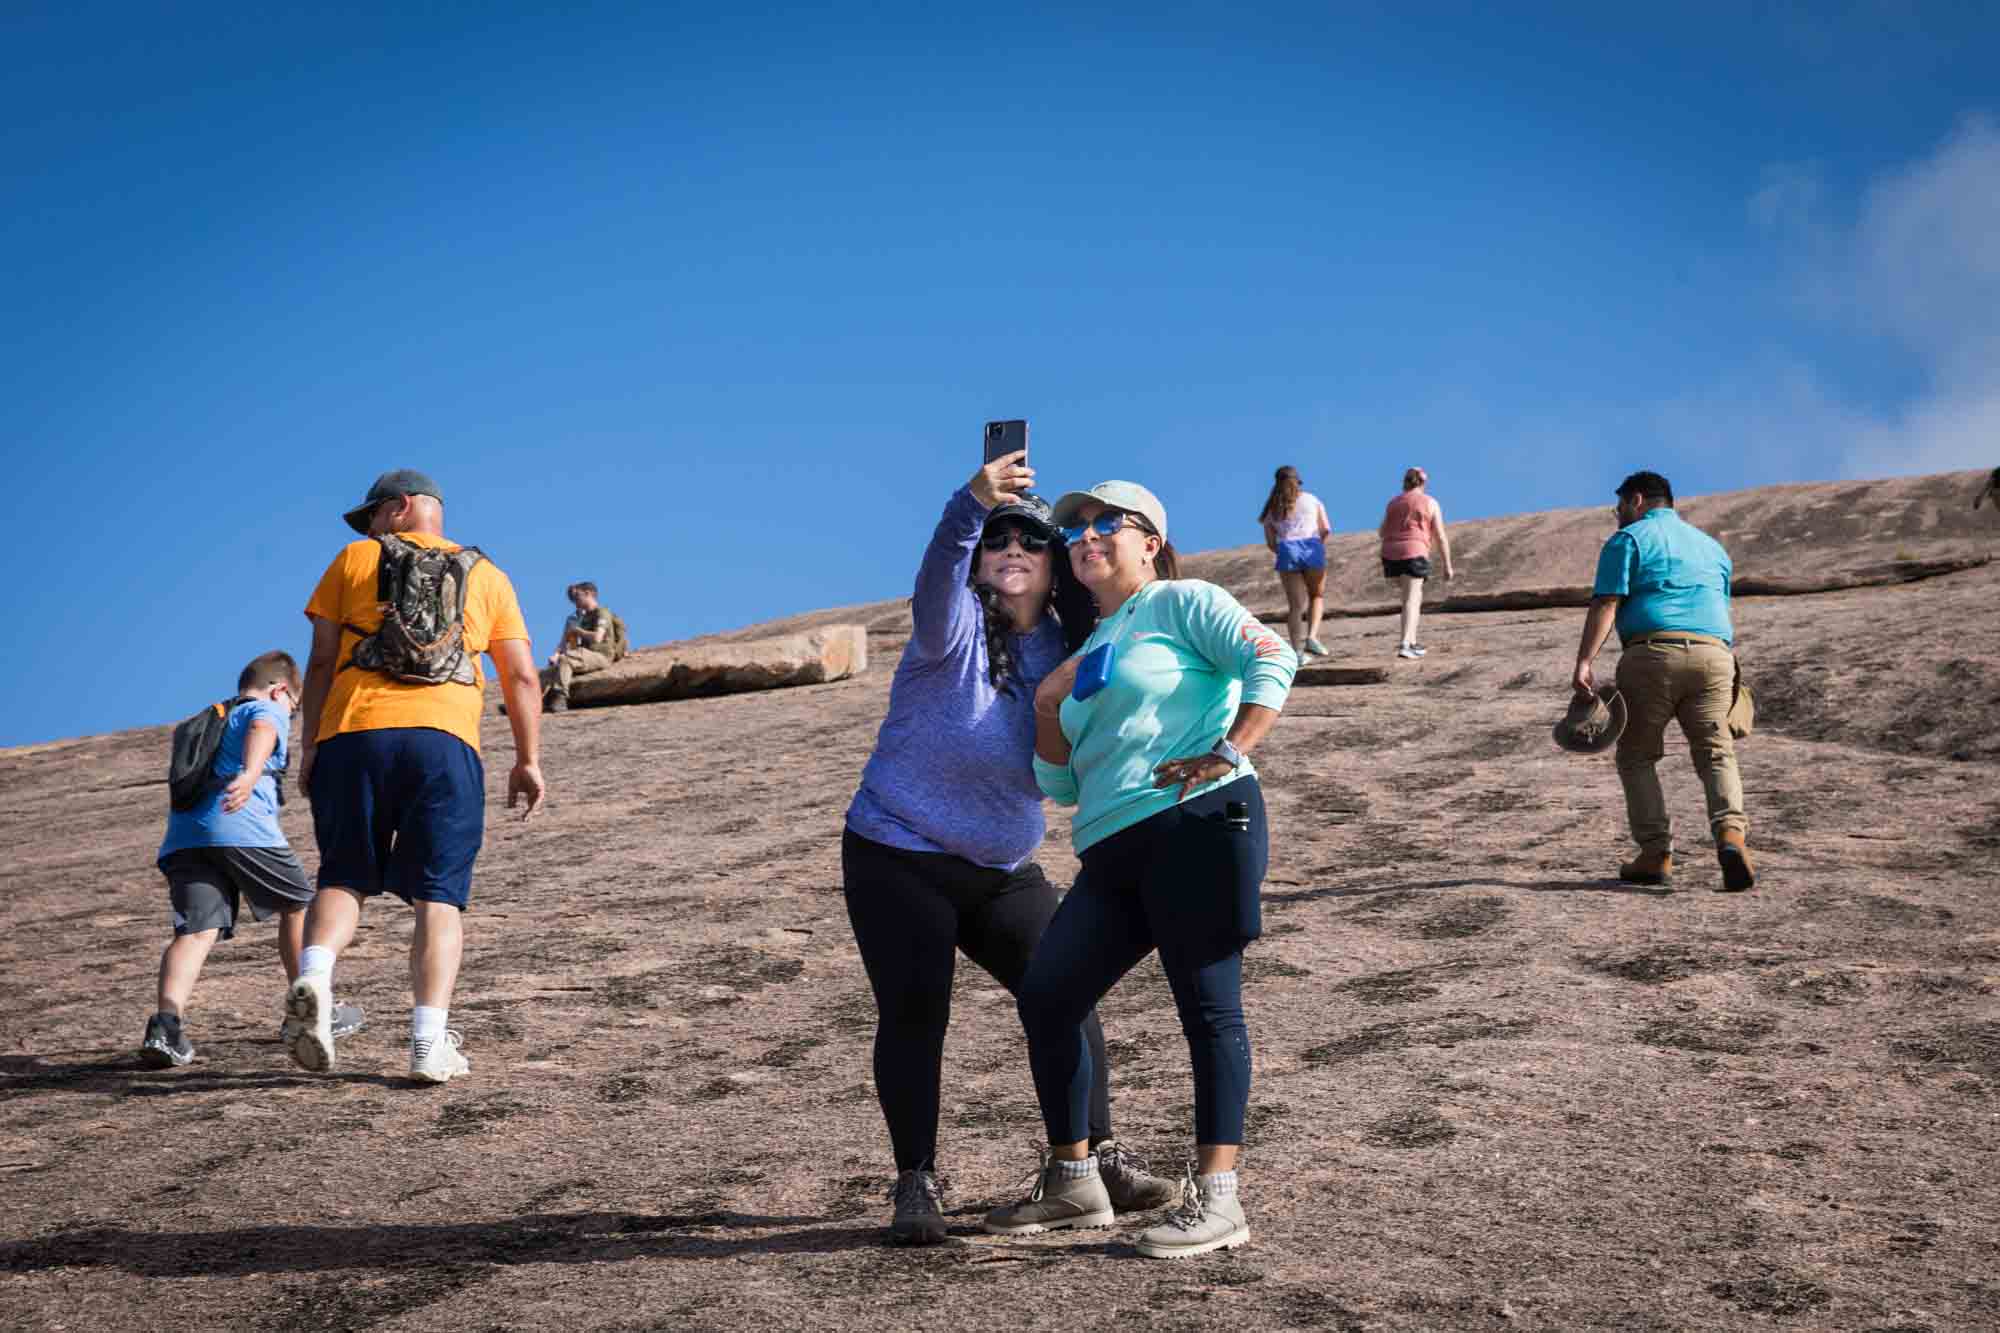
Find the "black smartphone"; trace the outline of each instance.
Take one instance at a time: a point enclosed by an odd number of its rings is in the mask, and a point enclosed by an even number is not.
[[[1026,451],[1028,447],[1028,424],[1026,420],[987,421],[984,434],[984,461],[988,463],[1012,453]]]

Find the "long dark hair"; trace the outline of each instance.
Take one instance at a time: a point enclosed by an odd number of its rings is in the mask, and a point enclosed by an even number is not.
[[[1274,485],[1259,516],[1260,522],[1282,519],[1289,516],[1301,493],[1302,485],[1300,475],[1295,467],[1287,464],[1276,469]]]
[[[1001,693],[1013,697],[1017,686],[1024,683],[1014,645],[1015,632],[1012,618],[1002,605],[997,589],[975,582],[984,549],[976,546],[967,582],[982,607],[990,684]],[[1062,626],[1066,656],[1081,645],[1095,623],[1094,606],[1070,573],[1064,544],[1058,538],[1048,547],[1054,576],[1045,612],[1055,614]],[[1078,618],[1066,584],[1074,585],[1091,617],[1081,633],[1072,638],[1071,622]]]

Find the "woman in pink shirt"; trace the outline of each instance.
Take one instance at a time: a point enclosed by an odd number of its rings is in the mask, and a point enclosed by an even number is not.
[[[1260,516],[1266,543],[1276,557],[1276,567],[1287,601],[1287,621],[1290,642],[1298,656],[1328,654],[1316,638],[1323,614],[1323,589],[1325,573],[1325,537],[1332,531],[1323,504],[1313,495],[1303,491],[1298,469],[1288,465],[1277,469],[1274,485]]]
[[[1426,493],[1427,473],[1420,467],[1410,467],[1404,475],[1402,493],[1389,502],[1379,531],[1385,578],[1400,580],[1402,590],[1401,637],[1397,657],[1408,659],[1422,658],[1426,651],[1416,644],[1424,582],[1431,572],[1430,554],[1434,543],[1443,562],[1445,580],[1453,580],[1454,572],[1450,547],[1438,502]]]

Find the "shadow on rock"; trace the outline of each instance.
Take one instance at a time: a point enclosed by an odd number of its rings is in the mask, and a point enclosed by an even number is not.
[[[0,1243],[0,1272],[28,1272],[79,1267],[117,1267],[140,1276],[161,1278],[426,1267],[471,1263],[597,1263],[646,1258],[717,1258],[739,1253],[826,1253],[881,1245],[882,1227],[810,1227],[824,1218],[713,1212],[686,1215],[601,1213],[545,1214],[457,1225],[278,1226],[177,1233],[98,1227]],[[770,1235],[731,1237],[731,1231],[805,1227]]]

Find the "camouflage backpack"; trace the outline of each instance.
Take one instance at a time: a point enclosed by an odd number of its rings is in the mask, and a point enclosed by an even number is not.
[[[464,605],[471,572],[485,557],[478,548],[441,549],[418,545],[393,534],[375,537],[381,547],[377,595],[383,625],[372,634],[350,624],[344,627],[362,637],[344,666],[378,671],[396,679],[417,684],[476,683],[476,654],[467,654],[464,643]]]

